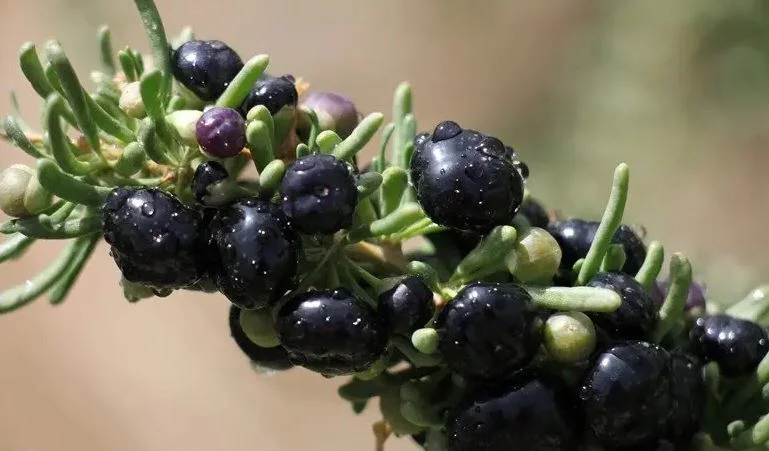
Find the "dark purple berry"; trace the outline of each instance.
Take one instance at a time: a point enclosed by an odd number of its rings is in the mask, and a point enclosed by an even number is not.
[[[228,179],[229,175],[224,166],[215,161],[206,161],[197,166],[192,181],[192,188],[193,194],[198,203],[202,204],[206,204],[205,199],[222,181]]]
[[[552,223],[548,226],[548,230],[558,243],[562,251],[561,268],[570,270],[578,259],[585,258],[594,239],[599,225],[598,221],[587,221],[579,219],[571,219]],[[630,226],[622,224],[612,237],[612,243],[622,245],[626,258],[622,271],[627,274],[635,275],[641,267],[646,257],[646,247]]]
[[[724,315],[714,315],[698,318],[695,323],[690,333],[690,343],[696,355],[708,362],[717,362],[722,374],[731,377],[741,376],[753,372],[769,350],[769,338],[765,329],[759,325],[753,322]]]
[[[360,115],[354,104],[346,98],[335,93],[327,92],[319,92],[315,91],[308,94],[302,101],[302,106],[312,109],[316,112],[321,128],[325,130],[333,130],[343,139],[347,138],[359,123]]]
[[[213,107],[204,112],[196,125],[196,138],[201,148],[207,153],[215,157],[222,158],[232,157],[239,154],[246,145],[245,126],[245,121],[237,111],[229,108]]]
[[[248,95],[242,106],[243,113],[246,114],[254,107],[258,105],[262,105],[266,107],[272,115],[277,114],[284,106],[297,106],[298,96],[295,84],[295,79],[289,75],[284,76],[268,78],[257,82]]]
[[[705,308],[706,304],[705,289],[704,285],[697,281],[693,281],[690,285],[687,297],[686,308],[687,311],[694,309]],[[669,290],[669,280],[661,280],[655,282],[655,285],[652,290],[653,297],[655,300],[661,306]]]
[[[411,276],[403,279],[395,286],[379,295],[378,299],[379,313],[384,317],[390,332],[409,336],[417,329],[425,326],[432,317],[435,310],[432,291],[420,278]]]
[[[111,255],[127,281],[162,289],[183,288],[196,282],[203,274],[203,261],[200,257],[203,246],[203,221],[200,213],[185,206],[174,197],[159,189],[115,188],[106,199],[102,211],[104,238],[111,247]]]
[[[696,432],[700,429],[706,401],[706,389],[702,375],[702,365],[695,359],[687,354],[675,353],[671,357],[671,367],[672,375],[671,382],[673,406],[672,413],[668,425],[668,430],[666,437],[676,443],[689,443]]]
[[[533,198],[530,197],[524,200],[518,213],[517,216],[524,216],[532,227],[547,229],[550,222],[549,216],[547,212],[540,202]]]
[[[347,164],[331,155],[318,153],[306,156],[293,162],[287,169],[280,187],[281,204],[283,211],[291,220],[293,225],[300,231],[307,234],[331,234],[351,226],[354,212],[357,203],[358,193],[354,179]]]
[[[243,62],[237,53],[223,42],[216,40],[192,40],[183,44],[172,53],[172,70],[176,80],[204,101],[214,101],[220,96],[243,67]]]
[[[524,180],[528,179],[530,174],[529,168],[527,164],[525,162],[516,160],[513,164],[519,172]]]
[[[354,373],[366,370],[384,354],[388,340],[385,323],[370,306],[355,298],[345,287],[332,290],[307,292],[296,296],[281,308],[277,317],[276,326],[281,343],[286,348],[293,363],[328,376],[334,376]]]
[[[459,405],[450,412],[446,427],[449,446],[450,451],[563,451],[576,450],[580,441],[578,416],[568,392],[557,382],[528,376],[520,376],[510,382],[470,391]]]
[[[471,130],[463,130],[454,122],[446,121],[438,124],[429,140],[420,134],[415,141],[415,151],[410,163],[411,177],[420,204],[428,216],[438,224],[455,229],[484,233],[496,226],[510,224],[523,200],[524,184],[521,175],[506,155],[504,144],[499,140]]]
[[[590,287],[603,288],[614,291],[620,295],[622,302],[619,308],[612,312],[604,313],[590,313],[589,315],[593,322],[611,337],[617,339],[622,338],[631,339],[644,339],[648,337],[657,323],[658,315],[657,309],[645,289],[631,276],[617,272],[603,272],[596,274],[586,285]]]
[[[275,305],[286,292],[292,288],[297,268],[300,243],[297,235],[280,209],[269,202],[253,198],[246,198],[220,210],[210,223],[210,245],[213,271],[218,288],[232,303],[243,309],[257,309]]]
[[[627,342],[613,345],[598,356],[586,374],[578,391],[580,402],[587,426],[597,441],[606,447],[630,447],[650,442],[661,437],[665,433],[673,405],[671,386],[671,360],[669,354],[662,348],[654,344],[643,342]]]
[[[290,369],[294,365],[288,360],[288,355],[284,348],[280,346],[269,348],[260,347],[251,341],[243,330],[240,321],[240,315],[241,309],[231,304],[228,319],[231,336],[243,353],[256,365],[262,368],[278,371]]]
[[[437,328],[439,335],[439,349],[449,367],[454,371],[471,379],[494,380],[504,379],[530,362],[539,348],[542,341],[542,320],[532,302],[530,295],[522,288],[511,284],[478,282],[466,286],[445,307],[437,318]]]

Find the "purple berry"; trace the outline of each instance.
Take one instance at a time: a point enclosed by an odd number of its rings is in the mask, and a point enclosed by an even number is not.
[[[318,116],[321,127],[326,130],[333,130],[343,139],[350,135],[359,122],[359,113],[354,104],[346,98],[340,95],[329,92],[312,92],[302,101],[302,106],[309,108],[314,110]]]
[[[246,144],[245,129],[245,122],[241,115],[234,109],[219,107],[214,107],[203,113],[196,125],[196,137],[201,148],[207,153],[215,157],[222,158],[232,157],[239,154]]]
[[[704,285],[696,281],[692,281],[689,288],[686,305],[686,309],[687,311],[698,308],[704,308],[706,305],[705,289]],[[652,293],[655,303],[659,302],[658,306],[661,306],[669,290],[669,280],[666,279],[657,281],[652,289]]]

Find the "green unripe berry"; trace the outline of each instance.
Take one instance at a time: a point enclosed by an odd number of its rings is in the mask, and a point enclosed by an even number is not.
[[[119,100],[119,107],[130,117],[138,119],[143,119],[146,115],[146,111],[142,99],[140,91],[140,82],[132,82],[125,85],[122,90]]]
[[[276,331],[274,321],[271,314],[266,308],[262,310],[241,310],[240,315],[240,324],[245,334],[252,342],[261,347],[268,348],[279,346],[280,342]]]
[[[52,204],[52,195],[40,185],[34,170],[24,165],[15,164],[0,172],[0,210],[10,216],[20,218],[34,216]]]
[[[593,324],[589,317],[581,312],[560,312],[552,315],[547,319],[544,329],[544,345],[549,354],[557,361],[563,363],[575,363],[585,360],[596,348],[596,332]]]
[[[439,339],[437,331],[433,328],[423,328],[417,330],[412,334],[411,341],[413,346],[420,352],[424,354],[433,354],[437,352]]]
[[[179,110],[171,113],[166,116],[166,121],[172,125],[184,144],[193,147],[197,147],[198,143],[196,135],[196,124],[204,112],[197,110]]]
[[[388,389],[380,395],[379,404],[380,410],[383,417],[391,426],[395,434],[399,436],[416,434],[425,429],[421,426],[415,425],[404,417],[401,411],[402,400],[400,394],[400,387],[393,387]]]
[[[523,283],[533,283],[549,281],[554,276],[560,265],[562,255],[561,250],[556,240],[545,229],[534,227],[522,230],[514,247],[514,252],[509,253],[506,259],[507,269]]]

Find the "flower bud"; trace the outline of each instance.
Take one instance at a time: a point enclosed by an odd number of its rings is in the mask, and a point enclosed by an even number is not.
[[[540,282],[550,280],[559,268],[562,254],[557,242],[545,229],[534,227],[522,230],[515,247],[515,251],[508,254],[506,262],[508,268],[521,282]]]
[[[146,114],[140,91],[140,82],[132,82],[125,85],[122,90],[119,101],[119,107],[130,117],[138,119],[144,118]]]
[[[203,112],[196,110],[179,110],[171,113],[166,116],[166,121],[172,125],[184,144],[193,147],[198,147],[198,141],[196,135],[196,124],[203,114]]]
[[[320,126],[322,130],[334,130],[343,140],[350,135],[359,122],[360,116],[354,104],[346,98],[334,93],[328,92],[310,92],[302,102],[302,106],[308,108],[313,109],[317,114]]]
[[[581,312],[560,312],[552,315],[547,319],[544,329],[544,345],[550,355],[557,361],[561,363],[574,363],[582,361],[589,357],[596,348],[596,332],[593,324],[589,317]]]
[[[0,172],[0,209],[9,216],[21,218],[35,215],[52,204],[52,195],[40,185],[34,170],[24,165],[15,164]]]

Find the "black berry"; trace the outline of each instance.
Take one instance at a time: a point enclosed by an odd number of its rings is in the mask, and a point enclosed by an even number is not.
[[[221,209],[212,220],[210,226],[210,243],[215,279],[220,291],[234,304],[244,309],[256,309],[274,305],[292,286],[297,267],[299,244],[298,237],[281,211],[269,202],[253,198],[247,198]]]
[[[662,347],[646,342],[627,342],[613,345],[598,356],[584,378],[578,394],[587,425],[599,443],[608,447],[628,447],[647,443],[664,435],[673,404],[671,393],[671,367],[670,356]]]
[[[282,210],[291,220],[293,225],[300,231],[307,234],[331,234],[352,225],[353,214],[357,203],[358,193],[354,178],[345,162],[330,155],[317,153],[309,155],[294,161],[287,169],[280,188]]]
[[[225,91],[229,84],[243,67],[243,62],[237,53],[223,42],[216,40],[192,40],[183,44],[172,53],[172,67],[174,76],[176,80],[204,101],[214,101]]]
[[[261,347],[252,342],[247,336],[243,330],[240,321],[240,309],[234,305],[231,304],[228,319],[231,336],[243,353],[255,364],[262,368],[274,370],[283,370],[290,369],[293,365],[288,358],[288,354],[282,346],[267,348]]]
[[[196,124],[196,138],[201,148],[207,153],[215,157],[222,158],[232,157],[239,154],[246,145],[245,126],[245,121],[238,112],[230,108],[212,107],[204,112]]]
[[[275,323],[282,344],[288,350],[291,361],[310,370],[330,376],[349,374],[362,371],[368,368],[383,355],[388,341],[385,323],[370,306],[355,298],[345,287],[332,290],[307,292],[296,296],[280,309]]]
[[[590,318],[612,338],[625,338],[644,339],[649,336],[656,324],[658,316],[657,308],[646,290],[632,277],[626,274],[617,272],[604,272],[596,274],[586,285],[590,287],[603,288],[614,291],[620,295],[622,302],[619,308],[612,312],[606,313],[589,313]]]
[[[186,287],[198,281],[204,271],[201,255],[203,247],[203,221],[200,213],[183,205],[176,198],[161,190],[157,189],[115,188],[106,199],[102,212],[105,240],[111,247],[111,255],[124,276],[128,281],[162,289],[172,289]]]
[[[432,316],[434,311],[433,293],[429,288],[420,278],[411,276],[402,280],[395,286],[379,295],[378,301],[379,311],[385,320],[391,333],[409,335],[419,328],[425,326]]]
[[[496,226],[509,224],[518,210],[523,199],[524,185],[521,175],[507,156],[504,144],[497,139],[471,130],[463,130],[455,122],[445,121],[438,125],[429,140],[420,134],[415,140],[415,151],[411,161],[411,178],[421,205],[427,214],[434,222],[451,228],[484,233]]]
[[[671,381],[673,408],[668,427],[667,438],[677,443],[689,443],[695,433],[699,431],[701,422],[704,412],[706,396],[706,389],[702,375],[702,365],[694,358],[688,355],[680,353],[674,353],[671,357]]]
[[[449,445],[448,449],[452,451],[505,451],[509,450],[532,451],[567,451],[577,449],[579,442],[579,427],[573,401],[561,385],[547,379],[527,377],[518,377],[515,381],[471,391],[449,415],[446,427]]]
[[[576,261],[586,257],[598,229],[599,221],[587,221],[579,219],[570,219],[552,223],[547,227],[549,232],[553,235],[561,248],[562,254],[561,269],[571,269]],[[641,267],[646,257],[646,248],[642,241],[630,226],[622,224],[612,237],[612,243],[622,245],[627,259],[621,271],[628,274],[635,275]]]
[[[706,361],[712,361],[717,362],[722,374],[732,377],[743,375],[754,371],[769,349],[769,339],[764,328],[753,322],[724,315],[713,315],[698,318],[695,323],[690,333],[690,341],[695,354]]]
[[[532,302],[529,294],[522,288],[511,284],[478,282],[466,286],[444,307],[437,320],[437,328],[439,335],[439,349],[449,367],[457,373],[475,379],[504,379],[530,362],[542,342],[542,320]]]
[[[547,212],[540,202],[530,197],[525,199],[521,205],[518,215],[522,215],[527,219],[532,227],[547,229],[550,220]]]
[[[288,75],[277,77],[273,77],[258,81],[252,89],[243,104],[242,109],[243,113],[247,114],[249,110],[258,105],[262,105],[266,107],[272,115],[277,114],[284,106],[297,106],[298,94],[295,85],[295,81],[293,77]]]
[[[192,191],[195,198],[200,204],[206,204],[205,198],[211,194],[211,190],[214,190],[217,185],[228,178],[228,173],[224,166],[215,161],[207,161],[202,163],[197,167],[192,180]]]

